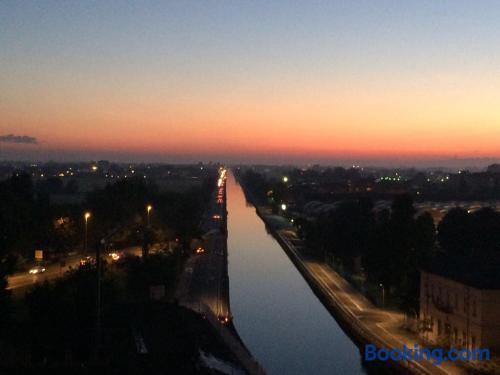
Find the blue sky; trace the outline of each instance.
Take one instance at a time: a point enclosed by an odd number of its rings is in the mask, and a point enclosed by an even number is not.
[[[0,81],[3,91],[0,102],[0,133],[34,136],[41,140],[38,148],[16,149],[16,153],[58,152],[96,152],[111,141],[114,153],[131,147],[131,155],[143,153],[146,147],[160,153],[158,144],[143,136],[112,140],[121,129],[125,135],[134,133],[133,127],[142,126],[153,136],[171,131],[179,139],[198,132],[206,139],[213,132],[228,133],[228,117],[235,118],[235,126],[244,127],[259,140],[266,135],[266,129],[295,129],[287,145],[299,138],[307,126],[325,136],[338,137],[338,148],[318,144],[321,154],[363,154],[370,140],[381,145],[380,149],[369,149],[373,155],[402,153],[439,156],[499,156],[487,140],[500,136],[495,130],[500,117],[491,104],[500,99],[497,86],[500,69],[500,1],[117,1],[0,1]],[[441,137],[455,127],[463,137],[454,141],[453,148],[440,153],[436,145],[427,149],[411,149],[403,134],[417,134],[420,127],[431,127],[433,122],[439,131],[434,136]],[[341,135],[346,127],[392,132],[397,126],[389,123],[393,117],[400,125],[400,149],[391,149],[391,143],[384,144],[377,133],[366,139],[362,150],[356,148],[351,134]],[[284,152],[284,146],[278,144],[278,134],[271,135],[264,151],[254,150],[237,135],[223,140],[235,150],[246,147],[249,155],[270,155]],[[460,109],[455,116],[441,118],[424,98],[440,93],[444,113],[452,113],[454,101]],[[210,155],[221,144],[209,139],[202,153],[187,149],[195,157]],[[462,151],[469,130],[480,148]],[[324,108],[345,102],[352,112],[336,113]],[[410,115],[424,111],[429,114],[422,123],[416,125]],[[382,96],[383,102],[373,115],[378,121],[370,122],[370,112]],[[84,136],[90,132],[103,141],[91,142]],[[311,153],[318,142],[311,137],[307,151]],[[78,149],[80,143],[93,143],[89,149]],[[366,118],[356,115],[357,101]],[[202,138],[193,141],[200,150]],[[14,146],[5,144],[3,148],[12,151]],[[409,106],[412,102],[418,103],[413,111]],[[309,125],[298,124],[299,117]],[[322,103],[319,111],[314,101]],[[390,115],[392,101],[395,115]],[[456,97],[461,91],[469,95]],[[286,105],[291,109],[287,118]]]

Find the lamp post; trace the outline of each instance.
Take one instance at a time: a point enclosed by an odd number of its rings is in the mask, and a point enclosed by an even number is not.
[[[382,293],[382,306],[385,307],[385,289],[383,284],[381,283],[378,285],[381,287]]]
[[[147,219],[147,224],[143,229],[143,236],[142,251],[143,259],[146,259],[148,255],[149,251],[149,242],[151,237],[150,230],[151,232],[150,225],[150,213],[152,209],[152,205],[148,204],[146,207]]]
[[[85,230],[84,247],[84,251],[85,255],[87,254],[88,240],[88,221],[91,216],[90,212],[85,212],[84,216],[85,224]]]
[[[147,224],[149,228],[150,225],[150,213],[152,209],[152,205],[147,205],[146,212],[147,210]]]

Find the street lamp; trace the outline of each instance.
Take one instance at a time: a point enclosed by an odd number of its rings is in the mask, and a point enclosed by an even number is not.
[[[378,285],[381,287],[382,293],[382,306],[385,307],[385,289],[383,284],[381,283]]]
[[[85,227],[85,232],[84,245],[84,249],[85,255],[87,254],[88,240],[88,221],[91,216],[90,212],[86,212],[84,213]]]
[[[147,213],[147,223],[149,227],[150,225],[150,213],[152,209],[152,205],[147,205],[147,209],[146,207]]]
[[[284,211],[286,211],[287,207],[286,204],[282,203],[284,204],[281,204],[281,209]]]
[[[289,179],[288,178],[287,176],[284,176],[282,180],[283,180],[284,183],[287,183]]]

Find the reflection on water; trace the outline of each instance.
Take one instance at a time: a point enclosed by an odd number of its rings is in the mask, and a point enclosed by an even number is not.
[[[270,375],[293,374],[363,374],[359,350],[346,335],[313,293],[303,278],[278,244],[266,231],[265,226],[255,212],[254,207],[247,204],[241,188],[230,173],[227,180],[228,234],[230,294],[231,308],[236,329],[249,349]]]

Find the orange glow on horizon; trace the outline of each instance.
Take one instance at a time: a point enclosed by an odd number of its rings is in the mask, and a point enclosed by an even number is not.
[[[135,154],[175,155],[190,154],[203,156],[220,155],[252,157],[256,155],[283,156],[378,158],[387,157],[427,158],[436,157],[500,157],[500,112],[495,82],[500,85],[500,78],[492,78],[491,82],[466,81],[457,89],[455,76],[435,80],[434,85],[418,83],[384,87],[383,82],[329,88],[323,82],[315,87],[307,86],[301,91],[298,87],[268,92],[237,90],[231,94],[207,92],[181,100],[182,95],[176,96],[149,95],[139,92],[134,96],[138,98],[143,94],[147,99],[135,101],[124,95],[85,98],[80,96],[73,102],[61,95],[48,98],[38,98],[30,109],[22,111],[16,105],[0,111],[0,115],[6,124],[16,124],[16,132],[35,136],[40,140],[37,148],[51,150],[108,151]]]
[[[500,44],[500,33],[495,33],[500,4],[479,5],[474,2],[392,2],[381,7],[370,4],[361,7],[353,2],[293,2],[285,5],[268,2],[247,2],[237,5],[216,1],[212,6],[200,1],[165,2],[143,7],[126,0],[127,5],[116,6],[101,1],[90,7],[83,4],[41,6],[36,2],[0,2],[2,57],[0,69],[0,136],[12,134],[38,140],[38,144],[18,144],[15,138],[4,138],[0,146],[0,157],[55,159],[96,157],[123,160],[191,160],[253,160],[335,158],[500,158],[500,54],[494,46]]]

